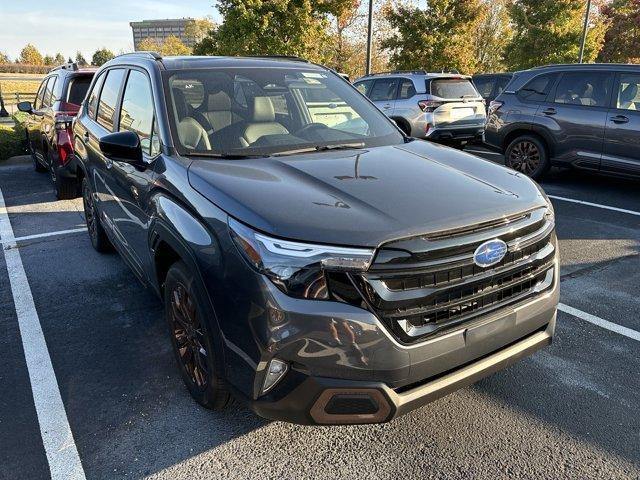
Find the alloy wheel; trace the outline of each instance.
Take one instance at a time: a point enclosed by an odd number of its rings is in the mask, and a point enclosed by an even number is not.
[[[193,385],[201,391],[206,389],[208,385],[209,371],[207,364],[207,353],[203,330],[198,319],[195,303],[184,285],[178,282],[170,293],[171,310],[169,314],[170,319],[171,333],[174,337],[181,364]]]
[[[509,157],[509,163],[512,168],[530,176],[533,175],[540,166],[541,158],[540,152],[537,146],[532,141],[524,140],[515,145],[511,150]]]

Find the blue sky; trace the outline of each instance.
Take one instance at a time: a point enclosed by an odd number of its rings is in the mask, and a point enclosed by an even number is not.
[[[66,57],[74,57],[78,49],[89,59],[96,49],[105,47],[117,53],[121,50],[133,50],[132,32],[128,22],[146,19],[151,19],[213,16],[215,21],[220,19],[214,5],[216,0],[27,0],[0,0],[0,49],[14,60],[26,43],[32,43],[44,54],[54,54],[59,51]]]

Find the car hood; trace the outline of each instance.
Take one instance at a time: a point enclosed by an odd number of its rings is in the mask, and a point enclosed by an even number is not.
[[[534,183],[523,175],[467,153],[422,141],[414,141],[402,145],[245,160],[195,159],[189,167],[189,182],[195,190],[236,219],[266,233],[283,238],[339,245],[376,247],[388,241],[435,232],[466,227],[473,224],[495,220],[547,204]]]

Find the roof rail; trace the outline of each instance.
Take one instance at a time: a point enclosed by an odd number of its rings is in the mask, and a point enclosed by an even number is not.
[[[365,75],[365,77],[372,76],[380,75],[397,74],[408,74],[425,75],[430,73],[424,70],[394,70],[392,71],[387,71],[372,73]]]
[[[136,51],[134,52],[130,52],[117,55],[117,58],[127,56],[149,56],[153,58],[155,60],[160,61],[162,60],[162,56],[158,53],[154,51]]]
[[[309,60],[303,58],[298,56],[292,55],[248,55],[247,58],[261,58],[270,59],[268,58],[298,61],[306,63],[310,63]]]
[[[69,62],[64,64],[63,64],[53,68],[49,71],[52,72],[58,70],[68,70],[77,71],[79,67],[77,63],[75,62]]]

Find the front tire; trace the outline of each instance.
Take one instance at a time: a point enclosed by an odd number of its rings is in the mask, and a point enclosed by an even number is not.
[[[200,295],[196,278],[181,260],[172,265],[167,274],[164,289],[165,316],[168,323],[174,352],[184,382],[192,397],[201,405],[208,409],[219,410],[226,406],[231,398],[220,374],[220,368],[217,362],[210,329],[206,319],[211,317],[210,309]]]
[[[92,245],[95,250],[101,253],[111,252],[113,248],[101,223],[99,218],[99,214],[88,182],[85,177],[82,182],[82,192],[85,220]]]
[[[543,178],[550,168],[550,163],[546,147],[541,140],[536,137],[528,135],[523,135],[513,140],[508,146],[505,152],[505,165],[526,175],[536,180]]]

